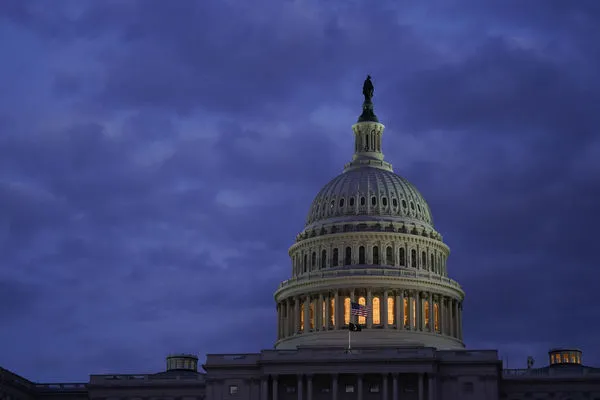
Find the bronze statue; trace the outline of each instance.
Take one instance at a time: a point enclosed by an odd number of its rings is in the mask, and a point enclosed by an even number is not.
[[[365,102],[371,102],[374,92],[374,87],[372,83],[370,75],[368,75],[363,85],[363,94],[365,98]]]

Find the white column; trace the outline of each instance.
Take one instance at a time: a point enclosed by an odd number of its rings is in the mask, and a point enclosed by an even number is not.
[[[418,314],[415,309],[419,302],[415,299],[419,296],[416,296],[417,291],[412,291],[410,292],[409,293],[408,301],[409,321],[409,330],[413,330],[416,325],[415,316]]]
[[[272,400],[278,400],[278,377],[279,376],[276,375],[272,376]]]
[[[435,378],[432,374],[428,374],[428,400],[435,400]]]
[[[312,375],[307,375],[307,400],[312,400],[313,393],[312,380]]]
[[[385,290],[384,291],[383,297],[382,314],[383,314],[382,318],[383,328],[386,329],[388,328],[388,297],[389,297],[387,289]]]
[[[263,377],[261,381],[261,400],[268,400],[268,378],[264,377]]]
[[[343,304],[341,307],[340,302],[339,290],[336,290],[334,300],[334,316],[335,328],[337,331],[340,327],[340,314],[341,314],[339,310],[343,309]]]
[[[395,298],[395,308],[396,312],[395,315],[396,329],[401,330],[399,329],[404,329],[404,306],[403,302],[404,296],[404,290],[397,292]]]
[[[435,331],[434,326],[434,310],[433,293],[431,292],[430,291],[428,299],[429,303],[429,329],[430,333]]]
[[[420,373],[418,375],[418,389],[417,387],[418,395],[418,400],[424,400],[424,384],[423,375],[424,374]]]
[[[331,387],[332,395],[332,400],[337,400],[338,394],[338,376],[337,374],[333,374],[332,377],[332,389]]]
[[[297,374],[297,396],[298,400],[303,400],[303,375],[299,374],[298,376]]]
[[[398,397],[398,374],[394,373],[393,375],[392,373],[392,400],[399,400]]]
[[[299,298],[297,295],[294,299],[295,303],[294,304],[294,335],[298,333],[300,329],[300,303]]]
[[[388,374],[387,373],[382,375],[382,400],[388,400]]]
[[[361,374],[358,374],[357,377],[357,398],[358,400],[362,400],[363,398],[363,379]]]
[[[366,320],[367,324],[367,328],[372,328],[373,324],[373,314],[374,310],[373,305],[373,295],[370,289],[367,292],[367,300],[366,298],[367,307],[371,307],[371,312],[368,313],[367,316]]]
[[[304,309],[304,333],[308,333],[310,330],[310,300],[311,302],[310,296],[306,296],[305,298]]]
[[[328,330],[330,329],[330,325],[329,323],[331,318],[330,317],[330,302],[331,296],[329,292],[324,298],[325,306],[325,319],[324,324],[325,326],[324,330]]]

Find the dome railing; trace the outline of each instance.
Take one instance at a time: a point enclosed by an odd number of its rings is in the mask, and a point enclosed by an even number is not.
[[[406,269],[362,268],[360,269],[332,270],[327,270],[308,272],[299,276],[281,282],[278,289],[283,288],[291,284],[316,279],[355,276],[375,276],[398,277],[402,277],[418,279],[422,278],[446,284],[461,290],[459,283],[449,278],[427,271],[422,271]]]

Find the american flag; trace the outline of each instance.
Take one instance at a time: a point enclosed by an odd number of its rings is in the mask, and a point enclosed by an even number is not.
[[[365,306],[358,303],[351,303],[351,315],[355,315],[365,317],[367,317],[368,313],[368,307]]]

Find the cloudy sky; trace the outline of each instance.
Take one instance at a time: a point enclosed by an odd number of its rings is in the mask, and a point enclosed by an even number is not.
[[[162,371],[167,353],[251,352],[272,347],[276,332],[273,290],[292,273],[286,250],[302,227],[313,195],[349,161],[353,147],[351,127],[361,110],[361,86],[367,72],[374,77],[376,113],[385,125],[384,152],[397,171],[416,185],[430,203],[436,226],[452,249],[448,271],[466,290],[464,333],[469,348],[494,348],[514,367],[524,367],[528,354],[544,365],[550,346],[582,347],[586,364],[600,365],[598,285],[600,278],[597,227],[600,222],[600,5],[598,1],[519,0],[402,2],[345,0],[65,1],[3,0],[0,7],[0,365],[35,381],[85,381],[90,373],[145,373]]]

